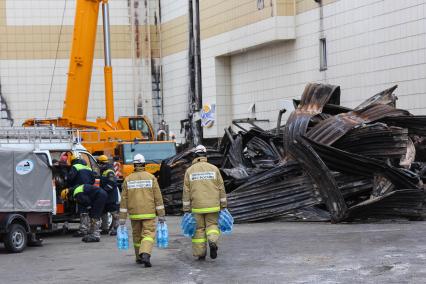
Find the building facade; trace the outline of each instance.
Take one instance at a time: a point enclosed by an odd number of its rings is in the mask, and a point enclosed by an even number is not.
[[[267,121],[261,123],[266,128],[275,126],[279,109],[291,107],[291,100],[300,97],[307,82],[323,82],[342,86],[341,105],[353,107],[381,90],[397,84],[398,106],[409,110],[414,114],[426,114],[426,0],[325,0],[321,1],[307,0],[200,0],[200,23],[202,102],[215,110],[214,123],[203,129],[204,138],[222,137],[224,128],[230,125],[233,119],[251,118]],[[181,121],[187,118],[188,110],[189,70],[188,66],[189,46],[189,0],[111,0],[112,46],[116,116],[146,113],[157,125],[163,119],[180,142],[184,142],[181,132]],[[7,102],[8,113],[17,125],[29,117],[53,117],[61,114],[66,84],[66,78],[75,0],[0,0],[0,80],[2,101]],[[93,76],[88,118],[92,119],[104,115],[102,69],[102,38],[99,32]]]

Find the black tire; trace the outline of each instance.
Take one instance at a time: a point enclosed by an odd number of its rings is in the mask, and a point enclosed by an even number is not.
[[[4,244],[7,250],[12,253],[19,253],[23,251],[26,247],[28,242],[27,233],[25,229],[22,225],[18,224],[12,224],[9,231],[4,237]]]

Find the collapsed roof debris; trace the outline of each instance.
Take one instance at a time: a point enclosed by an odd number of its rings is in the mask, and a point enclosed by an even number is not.
[[[426,177],[426,116],[415,116],[404,110],[396,108],[397,97],[393,94],[397,85],[385,90],[371,97],[353,109],[340,106],[340,86],[312,83],[306,86],[300,101],[294,101],[296,108],[290,115],[285,126],[281,126],[280,118],[284,111],[280,111],[277,127],[268,131],[256,125],[256,120],[246,122],[252,125],[251,130],[238,127],[241,131],[235,133],[230,126],[216,149],[208,149],[208,159],[221,169],[228,195],[228,207],[237,222],[249,222],[279,218],[285,220],[324,221],[338,222],[369,218],[405,217],[414,220],[421,219],[425,212],[425,194],[423,182]],[[167,211],[171,214],[180,214],[183,174],[191,164],[193,156],[190,149],[164,162],[160,174],[160,182],[166,202]]]

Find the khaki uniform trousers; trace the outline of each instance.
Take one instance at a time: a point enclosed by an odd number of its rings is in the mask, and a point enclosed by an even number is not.
[[[195,234],[192,239],[193,256],[197,257],[202,256],[206,256],[207,250],[206,245],[207,241],[217,243],[220,233],[218,226],[218,220],[219,212],[213,212],[215,213],[198,214],[194,214],[197,225]]]
[[[143,253],[152,254],[152,251],[154,243],[156,230],[156,223],[155,219],[144,219],[142,220],[131,220],[132,232],[133,238],[133,242],[135,250],[136,259],[139,259],[141,257],[139,255]]]

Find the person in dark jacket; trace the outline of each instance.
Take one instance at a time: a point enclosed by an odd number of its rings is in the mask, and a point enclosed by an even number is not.
[[[98,157],[97,161],[100,167],[101,173],[100,182],[100,186],[107,192],[108,196],[102,218],[101,234],[109,234],[114,237],[117,233],[117,229],[119,224],[119,210],[120,206],[119,199],[119,190],[117,184],[117,180],[112,166],[109,162],[107,155],[102,155]],[[112,214],[112,221],[111,228],[109,228],[108,219],[108,213]]]
[[[78,152],[74,152],[71,157],[71,168],[68,173],[66,177],[66,181],[69,189],[74,189],[79,186],[86,184],[89,185],[93,185],[95,182],[95,178],[96,174],[91,168],[87,166],[87,163],[83,160]],[[73,237],[82,237],[87,236],[90,225],[90,219],[89,214],[87,208],[79,203],[77,203],[77,210],[80,216],[80,225],[78,231],[74,233]]]
[[[87,184],[83,184],[72,188],[69,192],[69,198],[76,201],[80,206],[88,210],[88,214],[90,218],[90,226],[88,230],[88,234],[83,237],[82,241],[87,242],[100,242],[100,229],[101,219],[104,209],[108,195],[102,188]]]

